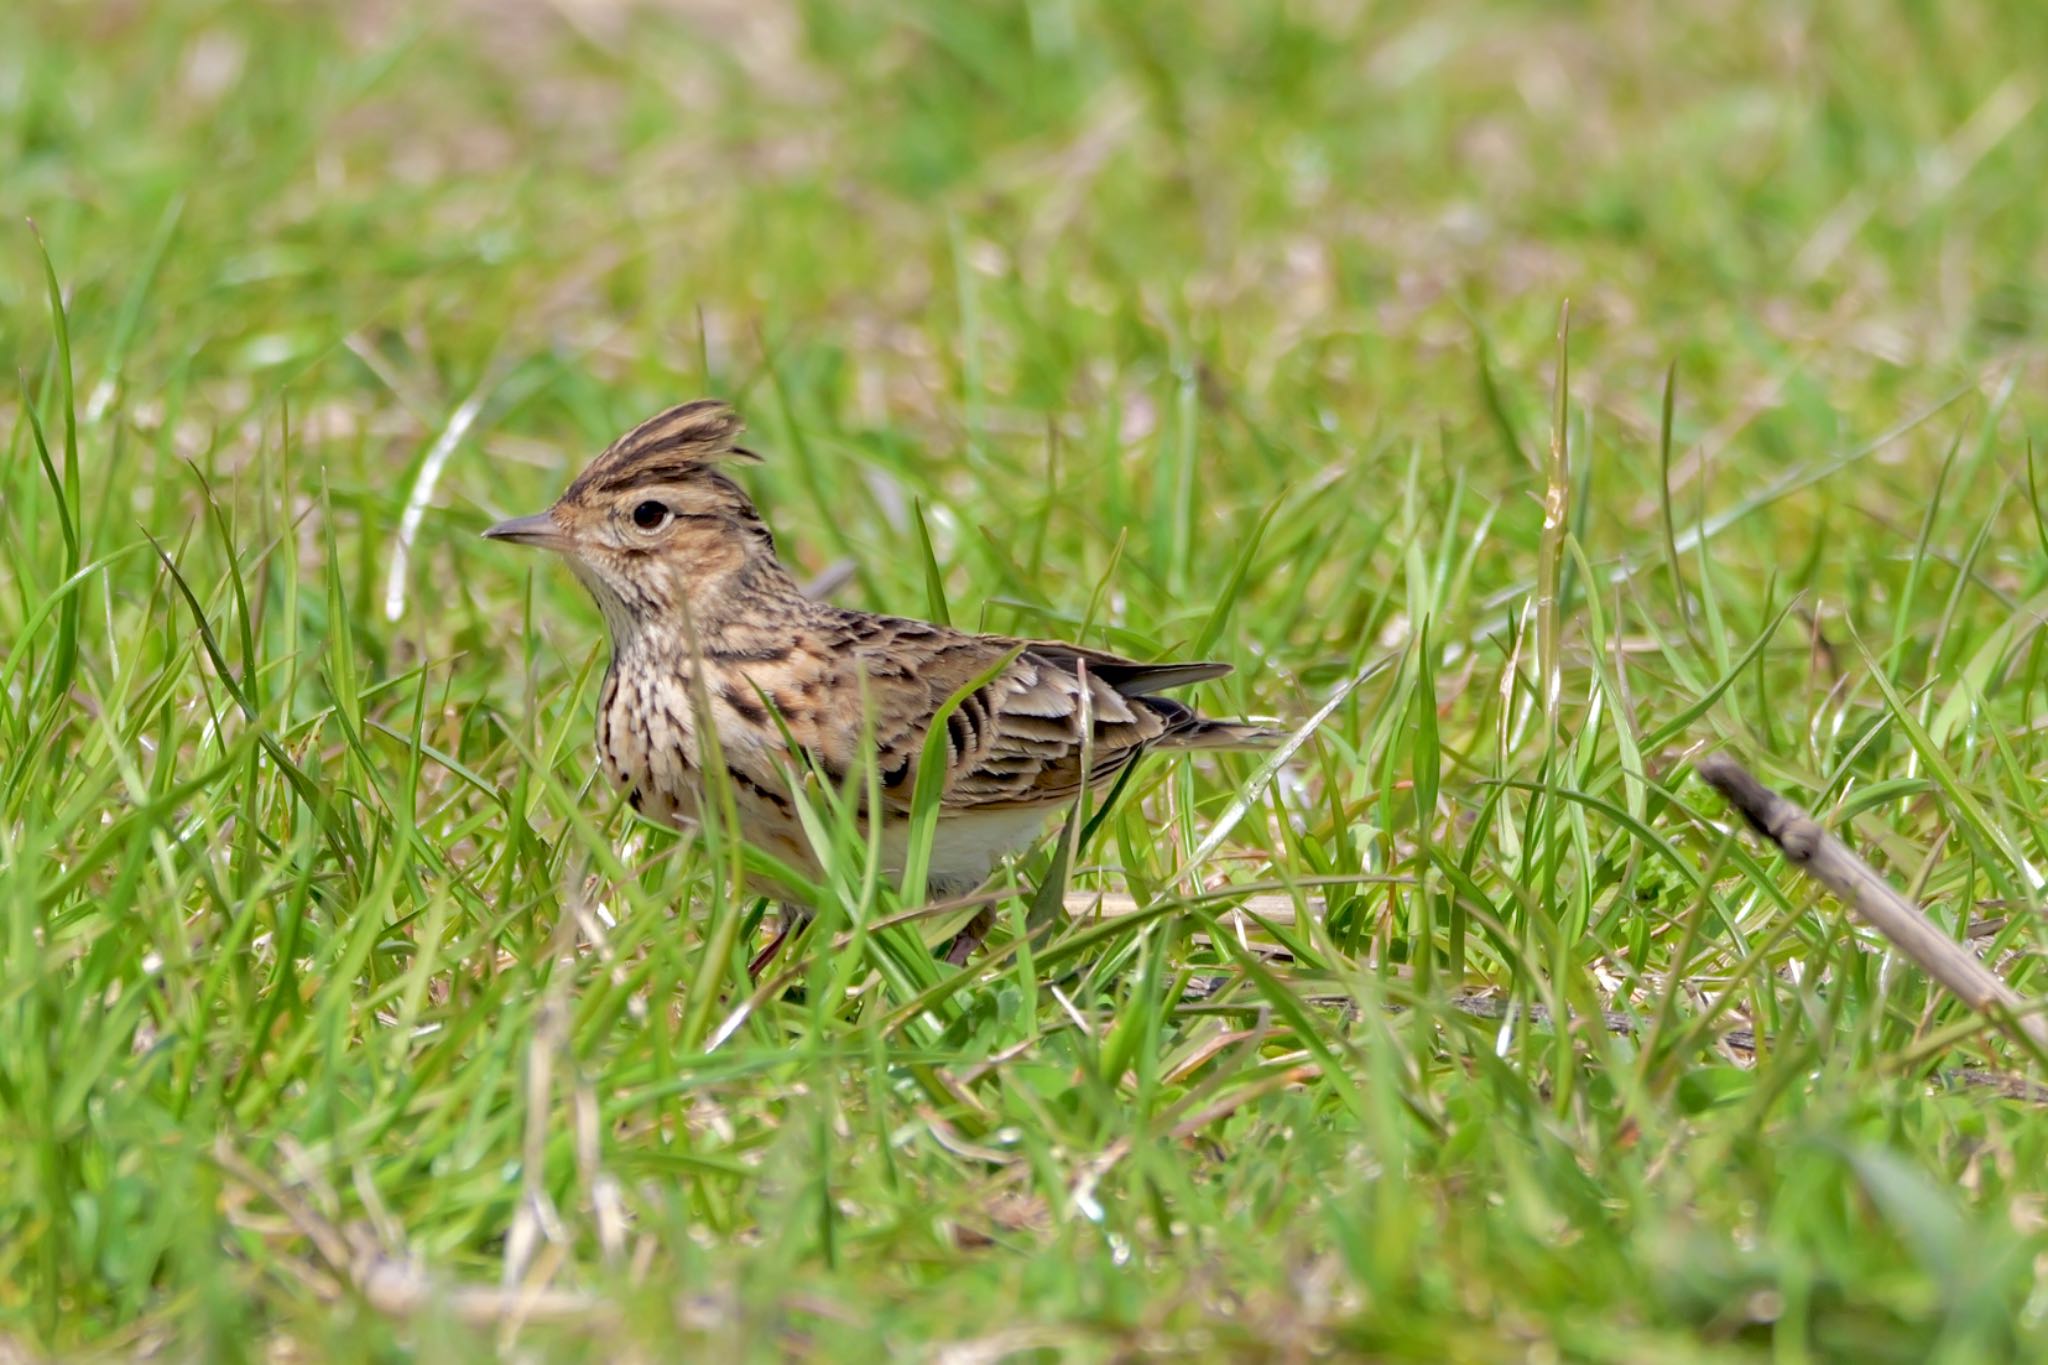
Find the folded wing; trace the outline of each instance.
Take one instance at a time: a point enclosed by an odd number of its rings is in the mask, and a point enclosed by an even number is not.
[[[965,634],[917,622],[865,618],[873,638],[854,642],[848,664],[866,674],[885,803],[898,811],[909,808],[925,737],[945,701],[1014,654],[1009,663],[965,696],[944,721],[942,812],[1052,805],[1070,800],[1086,785],[1102,784],[1151,748],[1258,748],[1278,737],[1256,727],[1209,720],[1182,702],[1153,693],[1226,675],[1230,665],[1210,662],[1146,664],[1074,646]]]

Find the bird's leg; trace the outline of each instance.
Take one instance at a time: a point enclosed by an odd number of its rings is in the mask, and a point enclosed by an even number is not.
[[[809,915],[803,908],[782,901],[779,905],[779,926],[775,938],[750,961],[748,969],[749,979],[758,979],[762,972],[773,963],[789,938],[808,921]]]
[[[963,967],[971,955],[981,946],[995,922],[995,907],[986,905],[958,932],[946,950],[945,962],[957,967]]]

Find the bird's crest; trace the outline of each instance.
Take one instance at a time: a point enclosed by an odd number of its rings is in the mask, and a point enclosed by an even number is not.
[[[758,462],[760,456],[735,444],[744,426],[732,406],[720,400],[700,399],[674,406],[644,421],[612,443],[571,486],[570,495],[591,491],[613,492],[639,485],[678,481],[703,466],[726,460]]]

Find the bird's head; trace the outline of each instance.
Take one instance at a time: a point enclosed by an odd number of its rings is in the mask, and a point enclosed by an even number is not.
[[[547,511],[497,524],[483,533],[488,538],[552,550],[564,555],[603,609],[616,640],[687,607],[700,623],[744,573],[775,564],[772,536],[745,492],[717,467],[723,461],[759,459],[736,444],[742,425],[730,405],[714,400],[695,400],[669,409],[635,427],[603,452]]]

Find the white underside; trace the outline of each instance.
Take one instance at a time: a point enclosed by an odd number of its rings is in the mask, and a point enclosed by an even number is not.
[[[927,877],[927,894],[935,899],[963,895],[981,886],[1005,857],[1028,850],[1039,839],[1050,819],[1065,808],[1010,808],[942,816],[936,826]],[[744,836],[763,850],[816,874],[818,867],[801,826],[780,811],[765,809],[742,799],[739,811]],[[695,826],[695,793],[686,805],[674,800],[657,784],[643,802],[642,813],[652,820],[686,829]],[[889,820],[881,831],[881,868],[888,876],[901,879],[908,839],[908,821]]]
[[[1042,833],[1050,814],[1045,808],[1022,808],[990,811],[942,818],[936,826],[928,882],[929,894],[936,898],[965,894],[981,885],[1005,856],[1028,849]],[[901,875],[907,838],[907,825],[892,823],[883,829],[883,867],[893,875]]]

